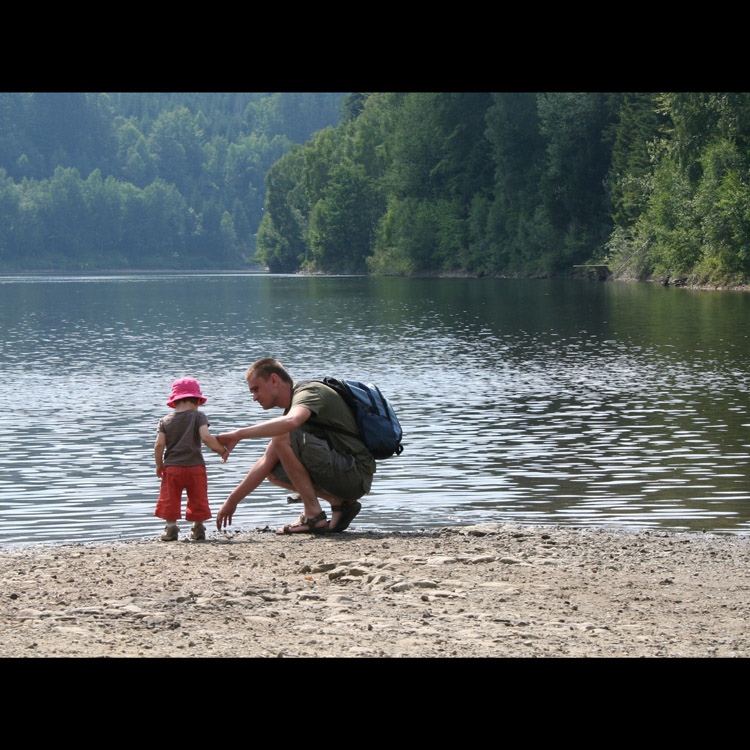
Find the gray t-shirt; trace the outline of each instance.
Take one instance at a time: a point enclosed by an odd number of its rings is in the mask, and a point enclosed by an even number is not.
[[[159,421],[158,431],[166,434],[166,448],[164,458],[164,465],[185,466],[205,465],[201,450],[201,441],[199,433],[201,425],[210,425],[206,416],[202,411],[192,409],[170,413]]]

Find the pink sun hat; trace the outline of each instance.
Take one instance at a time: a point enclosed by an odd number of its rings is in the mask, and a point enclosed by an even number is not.
[[[175,401],[186,398],[196,398],[200,399],[200,404],[204,404],[207,399],[202,395],[198,381],[193,378],[184,378],[173,381],[171,395],[167,403],[168,406],[174,408]]]

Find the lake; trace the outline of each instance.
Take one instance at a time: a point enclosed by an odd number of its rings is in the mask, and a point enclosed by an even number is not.
[[[0,545],[149,538],[159,534],[164,523],[152,516],[159,485],[153,466],[153,442],[174,378],[196,376],[208,401],[203,407],[215,434],[273,417],[252,402],[243,377],[248,365],[264,355],[279,358],[298,379],[337,376],[377,383],[394,404],[405,434],[403,456],[379,462],[373,488],[352,530],[420,530],[450,525],[498,522],[742,533],[750,532],[750,493],[748,396],[750,388],[750,295],[742,292],[698,291],[646,284],[551,280],[314,277],[233,273],[80,275],[21,275],[0,277],[0,368],[5,405],[0,433]],[[209,476],[209,497],[214,513],[262,452],[266,441],[243,441],[225,464],[204,448]],[[298,507],[285,504],[285,493],[266,483],[239,506],[233,528],[275,527],[294,519]]]

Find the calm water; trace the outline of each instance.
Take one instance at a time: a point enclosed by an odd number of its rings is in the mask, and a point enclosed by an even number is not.
[[[750,294],[692,291],[641,284],[489,279],[386,279],[207,274],[154,274],[104,277],[0,277],[0,369],[5,402],[0,439],[0,545],[141,538],[157,535],[163,524],[152,515],[159,484],[153,469],[153,438],[174,378],[197,377],[208,400],[204,407],[215,433],[247,425],[269,416],[250,400],[243,378],[247,366],[260,356],[276,356],[298,377],[341,376],[377,382],[394,403],[406,435],[403,456],[380,463],[372,493],[353,528],[407,530],[483,522],[539,523],[744,533],[750,532],[750,414]],[[224,465],[208,450],[209,494],[214,512],[262,452],[264,441],[244,441]],[[295,509],[284,502],[285,493],[266,484],[239,506],[235,528],[274,526],[293,519]]]

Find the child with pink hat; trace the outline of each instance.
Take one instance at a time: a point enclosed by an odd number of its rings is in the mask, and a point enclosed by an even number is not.
[[[198,381],[192,378],[181,378],[173,382],[170,397],[166,404],[175,410],[159,421],[155,446],[156,473],[162,480],[160,492],[154,515],[166,521],[166,527],[161,537],[161,541],[174,541],[178,539],[179,528],[176,521],[181,517],[181,503],[183,489],[187,492],[186,520],[193,522],[191,540],[205,540],[205,527],[203,522],[212,517],[207,496],[207,474],[201,450],[201,441],[226,460],[228,450],[209,432],[209,423],[205,414],[197,409],[208,400],[202,395]]]

